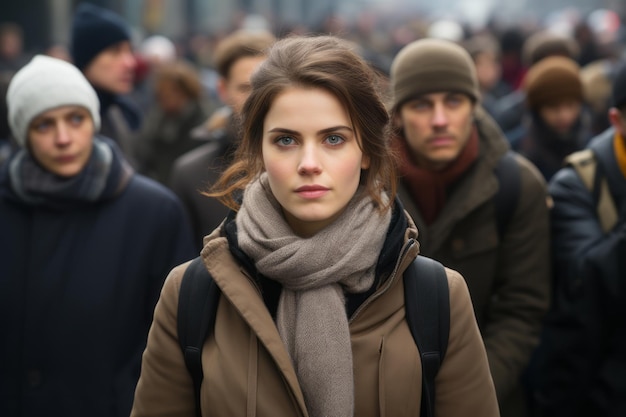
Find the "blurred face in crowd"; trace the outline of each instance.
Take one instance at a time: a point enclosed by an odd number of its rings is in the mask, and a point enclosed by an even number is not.
[[[244,104],[250,93],[251,88],[250,83],[251,76],[258,66],[266,59],[265,56],[248,56],[240,58],[234,62],[230,69],[226,79],[220,78],[218,85],[218,91],[223,102],[230,106],[235,114],[239,114]]]
[[[336,97],[323,89],[293,87],[284,91],[275,98],[264,120],[262,144],[263,163],[268,176],[271,191],[281,205],[288,223],[297,235],[306,237],[314,234],[335,220],[345,209],[358,188],[362,169],[369,168],[369,159],[365,157],[359,145],[360,137],[354,129],[347,111]]]
[[[496,84],[500,78],[501,74],[501,67],[497,57],[493,52],[484,52],[477,55],[474,60],[477,74],[477,77],[481,90],[486,91],[490,91]]]
[[[407,142],[413,153],[414,160],[422,167],[432,170],[441,170],[447,166],[456,159],[468,141],[472,129],[474,105],[471,99],[467,95],[453,92],[443,92],[422,95],[408,101],[401,106],[395,117],[395,123],[401,124]]]
[[[23,48],[21,35],[17,32],[8,30],[0,34],[0,56],[9,59],[15,58],[21,54]]]
[[[84,73],[87,79],[95,86],[103,90],[116,94],[126,94],[132,91],[134,84],[134,74],[137,63],[129,41],[124,41],[109,47],[98,54],[88,65],[85,69]]]
[[[44,168],[52,173],[61,177],[72,177],[81,172],[87,163],[91,154],[94,131],[93,121],[88,110],[78,106],[63,106],[40,114],[31,121],[28,131],[28,144],[31,154]]]
[[[187,96],[173,81],[167,80],[163,80],[156,85],[156,96],[160,106],[165,113],[174,115],[180,113],[185,107],[189,100]]]
[[[539,110],[540,115],[546,124],[555,131],[560,134],[565,134],[569,132],[581,114],[582,106],[581,101],[570,99],[558,101],[552,104],[542,106]]]

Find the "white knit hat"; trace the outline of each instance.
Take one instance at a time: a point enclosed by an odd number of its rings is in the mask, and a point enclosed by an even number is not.
[[[100,127],[99,100],[93,88],[81,72],[74,65],[62,60],[42,55],[37,55],[13,76],[7,91],[8,121],[15,139],[18,144],[25,146],[27,138],[29,125],[34,118],[46,111],[63,106],[72,105],[85,107],[91,114],[96,132]]]

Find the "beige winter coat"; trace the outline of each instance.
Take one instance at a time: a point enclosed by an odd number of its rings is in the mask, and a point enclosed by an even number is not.
[[[303,397],[294,369],[273,321],[254,282],[232,256],[226,239],[217,231],[206,238],[202,255],[206,266],[222,291],[214,331],[205,343],[202,356],[204,376],[201,392],[202,416],[257,416],[261,417],[308,416]],[[419,417],[422,384],[419,354],[405,319],[402,273],[419,252],[419,246],[415,240],[417,232],[412,223],[405,235],[405,246],[395,272],[361,306],[350,319],[353,352],[355,387],[355,416],[362,416]],[[464,279],[456,272],[447,270],[450,292],[450,332],[448,350],[436,380],[437,397],[436,402],[437,416],[471,416],[494,417],[499,415],[493,383],[489,371],[485,349],[476,324],[468,291]],[[136,392],[132,416],[195,417],[192,381],[185,366],[177,338],[177,306],[181,279],[188,263],[174,269],[167,278],[155,314],[143,360],[141,377]]]

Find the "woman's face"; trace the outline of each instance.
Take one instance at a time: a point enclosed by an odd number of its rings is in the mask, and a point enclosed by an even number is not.
[[[546,124],[558,133],[561,134],[567,134],[572,128],[581,114],[582,108],[582,104],[580,101],[572,99],[563,99],[551,104],[542,106],[539,110],[541,116]]]
[[[355,193],[359,184],[361,170],[369,168],[369,158],[365,157],[360,149],[358,132],[354,131],[348,113],[336,97],[323,89],[294,87],[284,91],[275,98],[264,120],[262,150],[264,167],[267,172],[271,190],[283,209],[287,221],[297,235],[306,237],[314,234],[335,220],[342,212]]]
[[[80,173],[87,163],[91,154],[94,131],[93,121],[88,110],[78,106],[63,106],[40,114],[31,121],[28,131],[28,142],[30,151],[35,159],[47,170],[60,177],[71,177]]]

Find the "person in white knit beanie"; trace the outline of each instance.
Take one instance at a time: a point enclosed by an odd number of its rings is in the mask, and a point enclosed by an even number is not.
[[[96,131],[100,128],[99,100],[94,89],[79,70],[73,65],[62,60],[42,55],[37,55],[12,78],[7,93],[7,102],[9,110],[8,119],[14,138],[19,145],[25,146],[29,124],[38,115],[48,110],[68,105],[74,105],[83,107],[89,111]]]
[[[135,172],[116,143],[100,132],[99,97],[76,66],[55,58],[37,55],[12,77],[7,92],[8,121],[17,146],[0,166],[0,318],[0,332],[4,341],[0,345],[0,416],[11,417],[22,415],[128,417],[141,365],[141,357],[162,283],[171,267],[195,256],[192,234],[180,201],[165,187]]]

